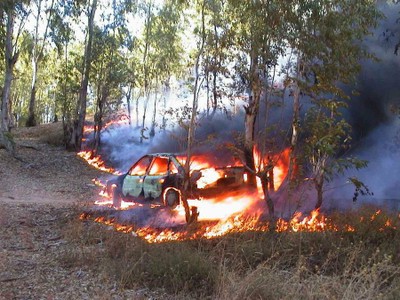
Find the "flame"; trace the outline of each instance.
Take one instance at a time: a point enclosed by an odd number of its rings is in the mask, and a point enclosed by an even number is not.
[[[207,187],[207,186],[212,184],[222,177],[222,173],[214,168],[208,168],[206,169],[201,170],[202,176],[197,182],[197,187],[201,189]]]
[[[111,226],[118,232],[128,233],[134,236],[139,237],[150,243],[158,243],[170,241],[178,241],[198,239],[211,239],[223,236],[229,233],[235,233],[252,231],[259,232],[271,231],[271,224],[267,221],[262,221],[259,215],[254,215],[246,218],[243,214],[238,214],[213,224],[208,224],[201,226],[194,232],[187,230],[179,230],[175,231],[171,229],[160,229],[149,227],[137,228],[133,225],[127,224],[118,224],[114,218],[108,219],[104,217],[93,218],[95,222]],[[317,232],[330,231],[355,232],[356,230],[354,226],[346,224],[340,228],[331,220],[319,212],[319,210],[314,210],[308,215],[303,218],[301,213],[297,212],[291,219],[287,220],[280,218],[277,220],[273,230],[279,233],[286,232],[290,233],[303,232]],[[388,217],[383,227],[379,228],[379,232],[389,229],[396,229],[392,220]],[[84,220],[91,219],[89,214],[81,214],[79,219]]]
[[[100,155],[94,156],[92,151],[82,151],[77,153],[77,155],[84,159],[88,164],[101,171],[112,173],[116,175],[122,174],[118,171],[112,168],[107,167],[102,159]]]
[[[169,241],[176,241],[198,239],[211,239],[231,233],[250,231],[256,231],[260,232],[273,230],[279,233],[284,232],[312,232],[335,231],[354,232],[358,229],[353,225],[347,224],[339,226],[318,210],[314,210],[308,215],[303,216],[302,212],[297,212],[289,219],[278,218],[274,223],[263,220],[263,214],[265,210],[263,200],[259,193],[249,193],[245,191],[228,192],[211,199],[188,199],[189,207],[196,207],[198,214],[198,224],[194,230],[187,230],[187,227],[178,227],[181,229],[161,228],[156,228],[152,226],[138,227],[133,224],[118,224],[115,218],[97,217],[93,221],[110,226],[117,231],[139,237],[150,243],[157,243]],[[269,176],[273,176],[273,187],[276,191],[281,185],[287,174],[289,161],[289,148],[280,154],[262,158],[258,151],[254,152],[257,170],[261,169],[270,164],[274,169]],[[198,188],[203,188],[211,185],[226,176],[224,172],[230,167],[219,169],[216,163],[209,159],[204,155],[194,155],[191,164],[191,170],[201,170],[202,177],[197,181]],[[116,174],[121,174],[114,169],[107,167],[100,156],[93,157],[91,151],[83,151],[77,154],[84,159],[91,165],[100,170]],[[378,231],[397,229],[392,219],[383,220],[382,210],[378,210],[369,217],[361,217],[360,222],[382,222]],[[185,209],[179,205],[175,210],[174,220],[182,225],[186,224],[185,217]],[[100,194],[104,199],[95,202],[96,205],[112,207],[112,200],[104,189]],[[136,203],[121,201],[121,209],[133,209],[144,205]],[[160,164],[155,166],[154,173],[162,172],[167,166]],[[144,171],[143,166],[138,165],[130,171],[135,173]],[[90,214],[81,214],[79,218],[85,220],[91,219]],[[104,188],[104,184],[98,180],[93,180],[95,184]],[[184,164],[186,159],[183,155],[177,158]],[[152,205],[151,208],[160,211],[160,205]],[[236,162],[232,162],[233,167],[241,165]],[[242,181],[246,181],[245,176]]]
[[[269,165],[273,167],[271,174],[273,174],[273,183],[274,191],[278,190],[285,178],[288,172],[289,160],[290,150],[289,148],[285,149],[282,153],[275,155],[270,155],[262,156],[259,150],[255,148],[253,153],[256,166],[256,170],[261,170],[265,168],[265,167]],[[261,183],[258,177],[257,179],[257,185],[260,193],[262,193]]]
[[[118,120],[112,120],[108,122],[104,125],[102,126],[102,130],[106,129],[111,126],[120,125],[128,125],[129,123],[129,117],[127,116],[123,116]],[[88,134],[92,133],[95,129],[95,126],[93,125],[85,125],[83,131],[84,134]]]
[[[231,217],[240,214],[251,208],[260,201],[255,195],[243,193],[236,194],[225,194],[220,197],[198,201],[199,200],[188,200],[189,206],[196,206],[198,210],[199,214],[198,221],[222,220],[226,220]],[[184,211],[183,209],[178,212],[184,217]]]

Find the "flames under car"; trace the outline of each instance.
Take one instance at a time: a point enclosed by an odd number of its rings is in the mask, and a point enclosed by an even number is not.
[[[184,166],[185,157],[169,153],[159,153],[155,154],[149,154],[142,157],[135,163],[131,167],[127,172],[107,182],[107,191],[109,195],[112,195],[114,207],[119,208],[122,200],[143,203],[151,203],[158,202],[167,207],[174,208],[180,204],[183,186],[184,174]],[[247,177],[242,166],[236,166],[232,167],[208,168],[202,168],[191,170],[190,175],[189,186],[186,191],[190,198],[211,197],[228,190],[242,187],[245,183]]]

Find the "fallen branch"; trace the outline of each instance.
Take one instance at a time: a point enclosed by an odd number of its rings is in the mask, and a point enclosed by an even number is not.
[[[18,144],[18,147],[28,148],[29,149],[33,149],[37,151],[39,151],[41,150],[37,147],[32,145],[24,144]]]
[[[10,277],[2,279],[0,279],[0,282],[9,282],[18,280],[23,279],[27,277],[27,275],[23,276],[17,277]]]

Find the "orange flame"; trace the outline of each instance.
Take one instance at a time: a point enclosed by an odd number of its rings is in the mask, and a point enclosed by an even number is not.
[[[255,148],[253,153],[256,166],[256,170],[261,170],[269,166],[272,167],[273,181],[274,191],[278,190],[285,178],[288,172],[289,161],[290,149],[288,148],[281,153],[276,155],[270,155],[262,156],[260,152]],[[258,181],[258,188],[260,193],[262,193],[261,182],[257,177]]]
[[[171,229],[167,229],[161,230],[149,227],[137,228],[133,225],[125,225],[116,223],[114,218],[108,219],[104,217],[97,217],[93,221],[111,226],[118,232],[128,233],[141,238],[150,243],[159,243],[169,241],[178,241],[198,239],[211,239],[225,235],[228,233],[234,233],[250,231],[263,232],[272,230],[270,222],[260,220],[260,215],[246,218],[242,215],[237,215],[218,222],[214,224],[201,226],[196,232],[185,231],[175,231]],[[324,215],[320,214],[318,210],[314,210],[307,216],[301,219],[301,213],[296,213],[290,220],[278,219],[274,228],[275,232],[313,232],[332,231],[355,232],[356,230],[353,226],[345,224],[340,228]],[[384,227],[380,228],[379,231],[383,231],[387,229],[397,229],[392,225],[392,220],[388,218],[385,223]],[[84,220],[90,219],[90,215],[86,214],[81,214],[79,219]]]
[[[129,119],[127,116],[123,116],[118,120],[113,120],[108,122],[104,125],[102,127],[103,130],[113,125],[128,125],[129,123]],[[92,133],[95,129],[95,126],[91,125],[85,125],[83,131],[84,134]]]
[[[82,151],[77,153],[77,155],[84,159],[88,164],[101,171],[112,173],[116,175],[122,174],[118,171],[112,168],[107,167],[101,157],[102,156],[96,155],[98,156],[93,156],[93,152],[91,151]]]

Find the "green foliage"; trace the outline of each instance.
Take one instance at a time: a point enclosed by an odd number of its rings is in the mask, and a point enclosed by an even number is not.
[[[353,200],[354,202],[357,201],[359,195],[373,195],[373,194],[365,184],[356,178],[355,177],[351,177],[347,179],[354,185],[355,189]]]
[[[288,16],[291,34],[288,40],[290,46],[298,51],[302,61],[302,72],[303,78],[296,78],[303,92],[319,95],[323,93],[330,93],[334,95],[345,96],[343,90],[338,86],[337,82],[348,83],[353,81],[358,73],[360,59],[372,57],[358,42],[363,39],[377,23],[381,15],[378,11],[373,1],[367,1],[351,2],[342,0],[317,2],[313,1],[292,1]]]
[[[92,64],[93,71],[91,75],[91,80],[95,93],[95,98],[102,102],[106,109],[105,113],[110,113],[117,110],[121,102],[122,94],[122,87],[127,80],[125,76],[127,75],[127,65],[122,55],[115,50],[120,46],[117,39],[113,33],[103,32],[99,28],[95,28],[95,36],[93,41]]]
[[[343,174],[347,170],[352,168],[359,169],[367,167],[367,161],[362,160],[352,157],[340,157],[350,146],[351,137],[350,132],[351,127],[341,116],[336,107],[330,110],[331,106],[326,107],[325,104],[332,102],[321,102],[316,106],[309,109],[305,118],[305,126],[307,129],[303,151],[305,161],[311,166],[311,180],[313,181],[318,192],[318,208],[322,203],[322,196],[324,183],[332,180],[335,175]],[[349,180],[355,187],[354,202],[360,194],[370,194],[368,188],[360,181],[355,178]]]

